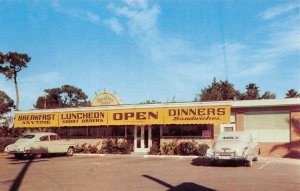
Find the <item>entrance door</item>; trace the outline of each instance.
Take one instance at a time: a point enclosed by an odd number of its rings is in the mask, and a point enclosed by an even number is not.
[[[149,152],[152,145],[152,139],[151,134],[152,134],[150,126],[135,126],[134,141],[134,152]]]

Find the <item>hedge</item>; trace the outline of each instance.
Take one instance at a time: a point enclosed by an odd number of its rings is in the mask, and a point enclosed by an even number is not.
[[[10,144],[14,143],[18,138],[3,137],[0,137],[0,153],[4,152],[5,147]]]

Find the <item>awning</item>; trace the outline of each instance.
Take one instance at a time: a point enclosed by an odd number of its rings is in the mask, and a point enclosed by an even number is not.
[[[190,107],[176,107],[154,108],[138,108],[126,109],[104,110],[71,111],[61,112],[55,112],[55,108],[52,113],[40,111],[36,113],[16,113],[14,127],[19,128],[52,127],[62,127],[85,126],[94,126],[117,125],[135,125],[174,124],[213,124],[230,123],[230,106],[192,106]]]

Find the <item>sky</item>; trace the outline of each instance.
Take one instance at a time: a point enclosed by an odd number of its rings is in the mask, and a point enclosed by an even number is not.
[[[197,93],[210,84],[214,77],[218,80],[228,80],[237,89],[244,93],[246,84],[256,83],[262,93],[269,91],[276,94],[278,99],[282,99],[290,88],[300,91],[300,0],[163,0],[159,1],[137,0],[122,0],[118,1],[106,0],[63,0],[0,0],[0,52],[6,53],[11,52],[26,53],[32,58],[27,67],[17,74],[20,93],[20,110],[31,109],[39,96],[45,96],[44,89],[60,87],[67,84],[80,88],[88,95],[89,99],[93,99],[96,94],[104,91],[116,92],[123,104],[135,104],[149,100],[154,100],[163,102],[172,101],[193,101]],[[11,98],[15,99],[15,91],[13,82],[0,75],[0,90],[5,91]]]

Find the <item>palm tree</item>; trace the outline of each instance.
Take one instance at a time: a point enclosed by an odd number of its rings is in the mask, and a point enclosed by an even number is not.
[[[259,98],[259,88],[255,83],[251,83],[246,86],[246,91],[244,95],[244,99],[247,100],[255,100]]]
[[[0,73],[3,73],[6,77],[8,79],[12,79],[15,85],[16,97],[16,110],[19,110],[19,93],[17,79],[17,73],[21,71],[22,69],[27,67],[27,63],[30,62],[31,58],[26,54],[20,54],[16,52],[10,52],[4,55],[4,54],[0,52],[0,66]],[[1,65],[5,65],[3,66],[1,66]]]
[[[294,89],[291,89],[289,90],[288,91],[285,95],[287,96],[284,98],[296,98],[300,97],[300,94]]]
[[[270,92],[271,91],[267,91],[259,98],[262,99],[276,99],[276,95],[275,94]]]

